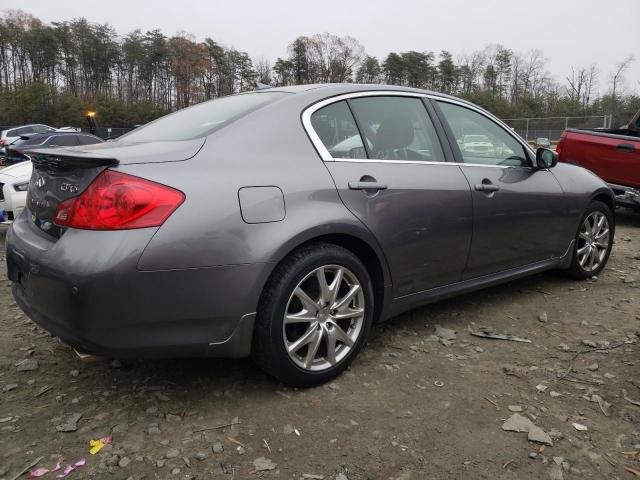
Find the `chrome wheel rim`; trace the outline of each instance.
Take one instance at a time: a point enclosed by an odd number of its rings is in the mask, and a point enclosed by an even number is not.
[[[310,371],[320,371],[328,369],[340,363],[354,347],[363,329],[365,310],[365,296],[358,278],[347,268],[337,265],[325,265],[312,271],[299,282],[289,298],[283,320],[283,338],[286,351],[293,362],[300,368]]]
[[[608,220],[604,214],[596,211],[588,215],[582,224],[578,238],[577,253],[578,262],[583,270],[590,272],[598,269],[602,264],[609,248],[610,234]]]

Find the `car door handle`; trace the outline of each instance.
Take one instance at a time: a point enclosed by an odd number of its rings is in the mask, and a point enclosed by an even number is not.
[[[500,188],[500,187],[496,185],[489,183],[490,184],[486,184],[482,183],[484,184],[476,184],[474,188],[475,188],[476,191],[491,192],[495,192],[501,189]]]
[[[387,185],[383,183],[371,181],[352,181],[348,183],[349,189],[354,190],[383,190],[387,189]]]
[[[624,144],[618,144],[616,148],[621,151],[631,153],[635,151],[635,149],[634,145],[626,143],[622,143]]]

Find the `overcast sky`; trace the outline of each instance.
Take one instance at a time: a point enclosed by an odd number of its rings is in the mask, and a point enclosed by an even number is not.
[[[0,0],[0,9],[21,9],[47,22],[83,17],[93,22],[110,23],[121,35],[138,28],[144,31],[157,28],[170,36],[182,31],[194,34],[199,41],[209,36],[227,46],[248,52],[252,58],[263,56],[273,60],[286,54],[286,47],[296,36],[327,32],[339,35],[351,35],[362,43],[368,54],[383,58],[391,51],[432,51],[449,50],[455,55],[479,49],[489,43],[499,43],[519,53],[537,47],[549,59],[548,70],[559,81],[563,81],[572,66],[587,66],[595,62],[601,70],[600,90],[608,89],[609,77],[617,62],[632,53],[637,57],[626,75],[626,91],[640,92],[640,2],[636,0],[542,0],[531,1],[505,0],[324,0],[313,2],[302,0],[200,0],[161,1],[156,0]]]

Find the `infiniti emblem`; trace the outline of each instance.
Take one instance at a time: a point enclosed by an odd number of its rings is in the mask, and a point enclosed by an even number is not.
[[[40,176],[38,176],[35,183],[38,188],[43,188],[45,185],[45,181],[44,177]]]
[[[73,193],[77,193],[78,191],[78,185],[76,185],[68,183],[62,183],[60,188],[61,188],[62,191]]]

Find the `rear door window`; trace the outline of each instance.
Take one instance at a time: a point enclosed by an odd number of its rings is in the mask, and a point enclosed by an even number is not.
[[[77,137],[80,144],[81,145],[87,145],[99,143],[102,143],[102,140],[96,137],[89,135],[79,135]]]
[[[53,137],[47,142],[48,146],[77,146],[78,144],[76,137],[76,135],[58,135]]]
[[[346,101],[340,101],[319,109],[312,114],[310,119],[314,130],[322,142],[333,158],[348,158],[363,159],[368,158],[354,118]]]
[[[397,96],[359,97],[349,100],[363,135],[366,139],[371,159],[392,160],[427,161],[444,162],[445,158],[438,139],[436,131],[428,115],[426,108],[421,99],[417,98]]]

